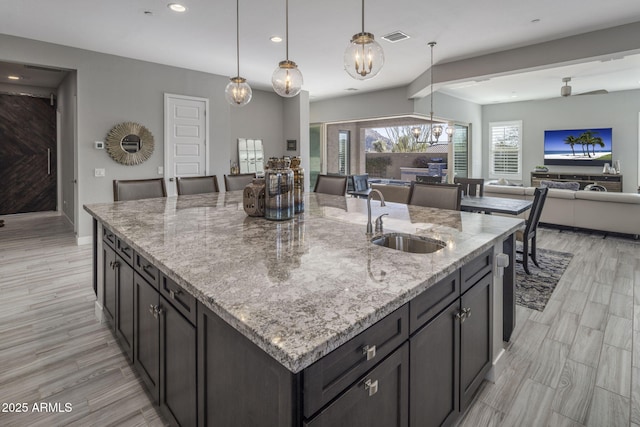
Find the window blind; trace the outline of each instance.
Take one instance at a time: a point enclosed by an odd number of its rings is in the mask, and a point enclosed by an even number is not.
[[[510,122],[495,122],[489,124],[490,142],[490,178],[508,178],[522,180],[522,142],[521,138],[522,132],[522,121],[512,121]]]

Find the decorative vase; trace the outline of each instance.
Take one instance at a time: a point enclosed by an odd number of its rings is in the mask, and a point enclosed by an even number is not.
[[[265,218],[271,220],[287,220],[293,218],[295,213],[294,192],[294,173],[290,168],[290,160],[287,158],[282,159],[276,158],[270,158],[265,173]]]
[[[295,214],[304,212],[304,169],[300,166],[301,160],[299,157],[293,157],[291,160],[291,168],[294,174],[294,196]]]
[[[237,163],[235,162],[233,162],[230,168],[230,175],[237,175],[240,173],[240,169]]]
[[[615,160],[613,164],[614,169],[616,174],[620,174],[621,172],[621,167],[620,160]]]
[[[253,217],[261,217],[265,215],[265,180],[261,178],[256,178],[243,189],[243,207],[246,214]]]

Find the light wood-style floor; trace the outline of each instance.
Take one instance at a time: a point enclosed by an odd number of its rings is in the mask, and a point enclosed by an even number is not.
[[[98,323],[94,311],[95,296],[92,286],[92,260],[91,245],[77,246],[71,225],[61,216],[51,214],[31,215],[5,217],[5,226],[0,231],[0,426],[148,426],[165,425],[105,324]],[[27,413],[19,413],[9,404],[26,404]],[[38,409],[42,403],[54,404],[43,412],[34,411],[34,403]],[[71,412],[66,412],[65,404],[71,404]]]
[[[544,228],[538,239],[539,247],[573,253],[574,257],[559,283],[544,311],[540,312],[517,306],[517,326],[507,354],[507,367],[495,384],[485,382],[473,405],[459,425],[467,427],[502,426],[549,426],[640,427],[640,241],[576,232]]]
[[[623,426],[640,427],[640,241],[548,229],[542,229],[538,242],[540,247],[575,253],[574,257],[543,313],[517,307],[518,325],[506,356],[506,369],[495,384],[485,383],[471,408],[460,422],[460,426]],[[0,426],[106,425],[129,426],[164,425],[163,421],[105,325],[95,320],[91,272],[91,245],[77,247],[71,228],[63,217],[46,214],[5,217],[6,225],[0,229],[0,404],[27,403],[28,413],[0,412]],[[42,403],[72,405],[71,412],[33,412],[33,405]]]

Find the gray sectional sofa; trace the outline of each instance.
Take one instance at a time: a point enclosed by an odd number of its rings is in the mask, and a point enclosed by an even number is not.
[[[640,194],[558,189],[550,188],[542,213],[540,222],[548,224],[601,231],[628,234],[637,238],[640,234]],[[485,196],[533,200],[535,187],[528,187],[485,184],[484,189]],[[392,202],[407,203],[409,191],[409,186],[372,183],[371,187],[381,191],[386,201]],[[519,215],[525,219],[527,213]]]
[[[540,222],[549,224],[609,232],[628,234],[633,235],[636,239],[640,233],[640,194],[591,191],[578,190],[578,191],[550,188],[542,214]],[[533,199],[535,187],[523,187],[486,184],[484,190],[484,196],[526,199]]]

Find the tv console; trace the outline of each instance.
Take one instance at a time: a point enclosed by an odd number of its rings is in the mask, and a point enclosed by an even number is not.
[[[620,174],[603,174],[591,173],[587,174],[559,172],[531,172],[531,185],[535,187],[540,186],[540,181],[545,180],[564,182],[578,182],[581,190],[587,185],[595,183],[604,187],[611,192],[622,192],[622,178],[624,177]]]

